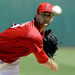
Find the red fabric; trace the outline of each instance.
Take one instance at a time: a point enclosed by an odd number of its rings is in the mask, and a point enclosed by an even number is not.
[[[43,42],[43,37],[41,35],[39,31],[36,27],[36,25],[34,25],[35,20],[34,22],[34,20],[23,24],[18,24],[14,25],[10,28],[6,29],[4,32],[0,33],[0,59],[5,62],[7,63],[11,63],[18,59],[18,58],[29,55],[31,53],[33,53],[36,57],[39,63],[43,63],[47,62],[48,58],[48,57],[44,51],[43,48],[43,44],[42,40]]]
[[[52,12],[53,5],[48,3],[41,3],[38,7],[37,12],[40,12],[38,13],[46,11],[48,12]]]

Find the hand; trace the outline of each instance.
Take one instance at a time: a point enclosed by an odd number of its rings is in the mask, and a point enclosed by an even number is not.
[[[51,68],[54,72],[58,71],[58,64],[56,64],[56,63],[52,61],[51,64]]]

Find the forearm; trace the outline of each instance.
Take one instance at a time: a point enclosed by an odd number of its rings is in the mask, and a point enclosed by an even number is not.
[[[49,59],[44,65],[50,68],[54,71],[56,72],[58,69],[58,65],[49,58]]]
[[[45,63],[44,64],[44,65],[50,68],[51,68],[52,62],[50,59]]]

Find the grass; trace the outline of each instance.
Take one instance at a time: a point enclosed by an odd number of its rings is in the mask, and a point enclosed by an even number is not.
[[[35,57],[36,56],[34,56],[31,54],[28,56],[21,59],[22,60],[20,64],[20,75],[75,75],[75,48],[59,48],[59,49],[56,54],[57,54],[55,57],[56,60],[54,60],[58,63],[59,67],[58,72],[54,72],[50,69],[44,66],[43,65],[38,63]]]

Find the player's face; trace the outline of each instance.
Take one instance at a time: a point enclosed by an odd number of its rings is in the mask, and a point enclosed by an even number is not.
[[[45,24],[49,25],[51,22],[53,17],[52,13],[48,12],[40,12],[42,13],[38,13],[38,20],[40,24],[45,25]]]

